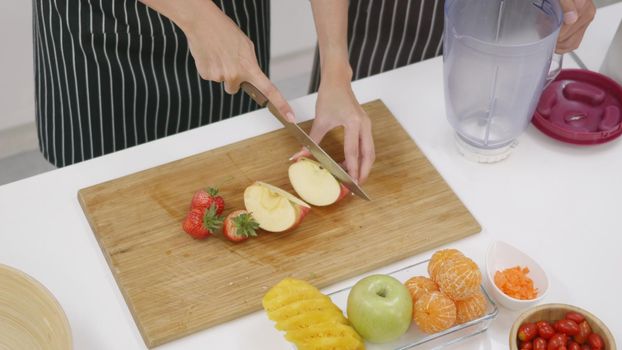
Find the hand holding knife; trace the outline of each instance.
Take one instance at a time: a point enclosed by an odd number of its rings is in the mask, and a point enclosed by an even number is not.
[[[338,164],[316,143],[295,123],[291,122],[280,113],[264,94],[249,82],[242,82],[240,88],[252,98],[256,103],[262,107],[267,107],[270,111],[284,126],[287,131],[299,141],[299,143],[306,147],[309,151],[316,159],[323,166],[345,186],[356,195],[366,200],[370,200],[369,196],[363,190],[349,175],[342,167]]]

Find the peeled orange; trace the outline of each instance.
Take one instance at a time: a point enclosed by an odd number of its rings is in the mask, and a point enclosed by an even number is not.
[[[423,294],[413,306],[414,320],[418,327],[425,333],[435,333],[451,327],[456,321],[456,305],[451,299],[441,292],[432,292]]]
[[[439,291],[438,285],[433,281],[429,278],[422,276],[416,276],[411,278],[404,283],[409,291],[414,303],[424,294],[430,292],[435,291]]]
[[[457,311],[456,318],[456,322],[459,324],[467,322],[482,316],[486,310],[486,302],[484,294],[480,291],[473,296],[467,299],[460,301],[455,302]]]
[[[451,259],[455,257],[464,257],[464,255],[459,251],[455,249],[445,249],[437,251],[433,254],[429,262],[428,267],[428,273],[431,279],[435,281],[437,280],[437,274],[443,264]]]
[[[437,272],[435,281],[439,284],[439,289],[449,297],[455,301],[464,300],[475,295],[480,289],[480,285],[482,281],[481,273],[478,266],[470,258],[462,256],[463,257],[453,257],[443,263]]]

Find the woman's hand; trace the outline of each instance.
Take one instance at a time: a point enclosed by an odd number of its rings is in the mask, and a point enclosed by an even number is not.
[[[344,143],[345,167],[351,177],[360,184],[366,181],[375,159],[375,152],[372,134],[372,125],[367,113],[362,109],[352,91],[349,76],[344,70],[331,74],[324,74],[318,91],[316,106],[316,116],[309,135],[318,144],[328,132],[337,127],[344,127]],[[291,158],[295,159],[302,156],[308,156],[309,152],[305,148]]]
[[[321,80],[316,105],[316,116],[311,129],[310,136],[316,143],[320,142],[327,132],[337,127],[344,127],[344,143],[345,167],[351,177],[359,183],[364,183],[369,174],[375,158],[375,154],[371,122],[365,111],[361,108],[351,88],[352,71],[348,60],[347,37],[347,22],[348,0],[312,0],[311,3],[318,37],[321,71]],[[291,158],[292,159],[309,154],[308,150],[304,149]]]
[[[556,48],[556,53],[561,54],[569,52],[577,49],[581,41],[588,26],[594,18],[596,10],[593,0],[560,0],[563,13],[563,24],[560,30]]]
[[[211,1],[199,0],[140,0],[144,3],[173,20],[182,30],[185,34],[199,74],[203,79],[224,83],[224,88],[227,93],[234,94],[238,92],[241,83],[246,81],[252,84],[262,92],[289,121],[296,122],[293,111],[283,96],[262,71],[258,64],[253,43],[224,12]]]
[[[344,149],[346,169],[351,177],[360,183],[365,183],[375,159],[375,151],[372,134],[372,126],[369,117],[359,104],[352,90],[349,80],[344,83],[322,82],[319,88],[316,106],[316,116],[311,129],[310,136],[314,141],[319,142],[327,132],[337,127],[344,127]]]

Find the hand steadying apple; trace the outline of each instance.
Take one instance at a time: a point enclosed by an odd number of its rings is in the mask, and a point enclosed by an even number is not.
[[[318,41],[321,71],[321,76],[316,105],[316,116],[309,136],[318,144],[327,132],[337,127],[344,127],[344,143],[345,167],[350,176],[358,183],[364,183],[369,175],[375,156],[371,122],[365,111],[361,108],[351,88],[352,69],[349,63],[349,58],[347,36],[348,1],[311,1]],[[292,158],[297,158],[303,155],[309,156],[308,152],[304,149]]]
[[[330,130],[339,127],[344,127],[344,145],[345,167],[350,176],[357,182],[361,184],[365,182],[368,177],[375,159],[375,151],[373,139],[371,122],[367,114],[359,104],[351,88],[349,79],[322,80],[318,93],[316,105],[316,115],[309,136],[318,144]],[[311,157],[309,151],[304,148],[289,159],[297,159],[301,157]]]

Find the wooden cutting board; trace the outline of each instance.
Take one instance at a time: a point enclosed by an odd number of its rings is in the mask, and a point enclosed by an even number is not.
[[[376,159],[371,175],[363,187],[373,200],[369,202],[351,196],[330,207],[312,209],[299,227],[291,233],[264,233],[258,238],[239,244],[230,243],[219,237],[211,237],[203,241],[194,240],[183,232],[181,226],[195,190],[228,180],[220,187],[227,204],[225,214],[234,209],[243,208],[243,190],[255,180],[265,181],[294,193],[287,176],[288,159],[300,146],[282,129],[84,189],[79,191],[79,200],[147,346],[153,347],[261,309],[261,298],[269,288],[286,276],[304,279],[320,288],[481,231],[479,225],[381,101],[377,100],[363,105],[373,122]],[[337,160],[343,160],[342,130],[335,130],[321,144]]]

